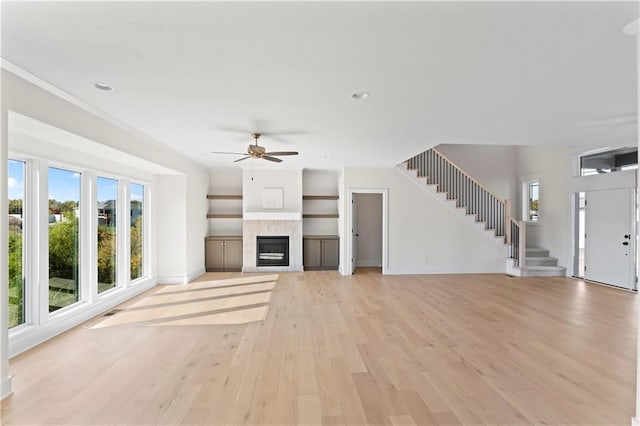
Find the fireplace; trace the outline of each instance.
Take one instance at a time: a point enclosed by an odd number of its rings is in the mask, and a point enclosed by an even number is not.
[[[289,266],[289,236],[257,236],[256,257],[256,266]]]

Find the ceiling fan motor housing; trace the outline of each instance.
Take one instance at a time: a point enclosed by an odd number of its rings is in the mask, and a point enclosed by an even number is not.
[[[261,146],[257,145],[249,145],[248,149],[247,151],[249,155],[263,155],[265,152],[265,148]]]

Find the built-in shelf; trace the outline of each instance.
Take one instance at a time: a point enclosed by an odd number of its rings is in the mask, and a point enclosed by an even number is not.
[[[244,196],[240,195],[232,195],[234,194],[227,195],[209,194],[208,196],[207,194],[207,199],[212,200],[242,200]]]
[[[303,200],[338,200],[340,196],[336,195],[303,195]]]
[[[328,213],[303,213],[303,219],[335,219],[339,218],[339,214],[336,212],[330,212]],[[303,195],[303,200],[308,201],[335,201],[339,200],[339,195]],[[311,203],[306,205],[309,206],[317,205],[315,203]],[[314,208],[309,210],[315,210]]]
[[[207,214],[207,218],[210,219],[232,219],[241,218],[244,216],[240,213],[235,213],[231,214]]]

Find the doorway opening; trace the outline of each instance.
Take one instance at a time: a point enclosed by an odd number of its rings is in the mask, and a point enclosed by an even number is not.
[[[383,275],[387,272],[388,258],[388,220],[387,216],[388,208],[388,189],[366,189],[350,189],[350,198],[349,224],[351,229],[347,230],[350,265],[344,271],[347,276],[353,274],[358,267],[365,268],[369,273],[380,269]]]

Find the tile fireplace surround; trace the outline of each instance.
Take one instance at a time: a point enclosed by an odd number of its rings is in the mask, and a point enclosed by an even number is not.
[[[298,272],[303,271],[302,260],[302,219],[300,213],[286,213],[267,212],[263,213],[245,213],[243,223],[243,272]],[[289,236],[289,266],[256,266],[256,262],[257,236]]]

